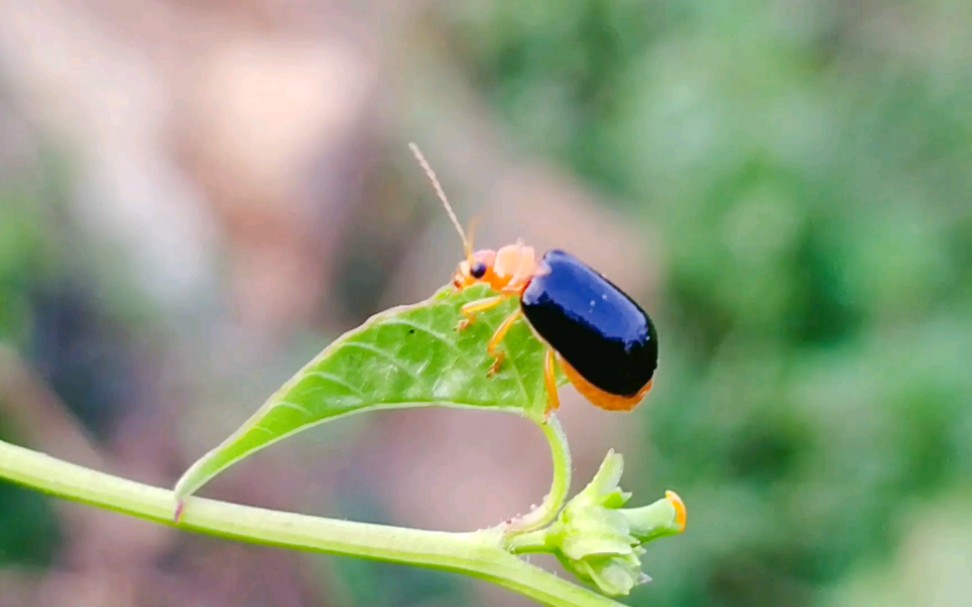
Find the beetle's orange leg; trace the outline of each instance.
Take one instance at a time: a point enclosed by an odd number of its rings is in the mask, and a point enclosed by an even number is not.
[[[548,348],[545,357],[545,372],[544,376],[546,389],[548,396],[548,403],[545,412],[545,419],[549,417],[553,411],[558,409],[560,405],[558,390],[555,371],[555,355],[552,348]]]
[[[520,296],[525,289],[525,285],[524,281],[512,281],[500,290],[500,293],[512,296]]]
[[[509,315],[500,325],[490,339],[487,345],[487,352],[495,359],[489,373],[490,377],[498,372],[506,354],[498,350],[501,343],[505,336],[523,312],[518,307],[514,312]]]
[[[499,295],[479,300],[465,304],[461,309],[461,314],[465,317],[457,326],[457,330],[463,330],[469,327],[475,320],[475,316],[479,313],[497,306],[501,304],[508,299],[509,295]]]

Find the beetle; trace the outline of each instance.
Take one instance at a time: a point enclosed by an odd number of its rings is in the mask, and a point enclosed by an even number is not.
[[[464,318],[456,329],[462,330],[473,323],[477,315],[514,297],[519,299],[519,307],[503,321],[487,343],[487,351],[494,359],[489,375],[497,373],[505,359],[500,347],[506,334],[517,321],[524,317],[538,339],[547,346],[545,357],[545,385],[548,396],[547,415],[559,407],[555,369],[558,362],[570,382],[589,402],[605,410],[630,411],[640,403],[652,388],[658,355],[658,338],[656,329],[648,314],[628,295],[604,276],[569,253],[555,248],[537,259],[535,250],[521,241],[493,250],[474,250],[433,171],[417,146],[412,142],[410,148],[431,182],[450,219],[463,241],[466,258],[459,263],[452,284],[459,291],[475,284],[487,284],[498,294],[464,305],[460,311]]]

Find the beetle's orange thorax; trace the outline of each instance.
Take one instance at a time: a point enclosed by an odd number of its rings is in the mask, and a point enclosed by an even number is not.
[[[474,284],[481,283],[489,284],[491,288],[497,291],[522,291],[536,273],[538,265],[534,248],[518,243],[502,247],[498,251],[490,250],[478,250],[470,258],[460,263],[453,281],[457,289],[461,290]],[[481,263],[485,268],[485,273],[479,278],[474,277],[472,269]]]

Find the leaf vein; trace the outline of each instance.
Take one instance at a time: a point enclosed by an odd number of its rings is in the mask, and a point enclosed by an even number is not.
[[[285,400],[279,400],[274,403],[275,408],[276,406],[292,409],[308,417],[313,417],[312,413],[304,406],[298,403],[293,402]]]
[[[527,392],[526,385],[517,363],[518,356],[512,356],[508,346],[506,346],[508,354],[507,359],[510,363],[511,368],[515,375],[524,397],[524,402],[529,406],[533,404],[533,402],[530,396]]]
[[[385,351],[370,344],[356,341],[349,341],[344,344],[345,347],[351,347],[361,349],[371,353],[387,361],[413,379],[418,382],[421,382],[421,377],[403,364],[393,356]]]
[[[432,329],[414,322],[402,319],[393,319],[388,322],[389,325],[397,325],[406,326],[422,332],[438,340],[455,354],[456,358],[466,365],[470,370],[474,372],[478,370],[478,365],[471,359],[457,346],[449,340],[448,336]],[[499,393],[494,383],[491,380],[488,384],[494,396],[498,401]]]
[[[309,376],[317,377],[323,380],[344,388],[351,392],[361,400],[364,401],[366,400],[365,394],[358,388],[336,375],[325,371],[310,371],[305,374]],[[318,390],[312,390],[307,393],[310,394]]]

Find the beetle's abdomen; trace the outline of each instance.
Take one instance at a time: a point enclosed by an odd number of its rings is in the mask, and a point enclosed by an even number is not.
[[[556,249],[545,254],[539,265],[538,272],[521,295],[522,310],[535,331],[586,380],[599,389],[614,395],[628,396],[637,394],[651,379],[657,366],[658,342],[656,331],[649,317],[630,297],[601,275],[568,253]]]

